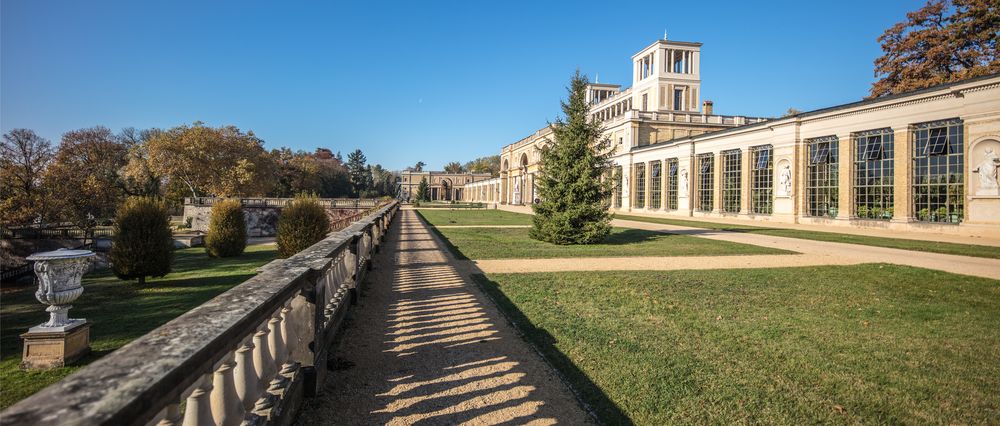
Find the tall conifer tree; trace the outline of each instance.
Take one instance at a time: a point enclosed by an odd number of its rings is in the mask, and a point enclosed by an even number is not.
[[[540,202],[534,205],[533,227],[530,232],[532,238],[557,244],[592,244],[602,242],[611,232],[611,215],[609,211],[611,192],[611,180],[601,180],[610,168],[610,162],[606,151],[607,141],[601,137],[603,129],[600,122],[588,120],[589,110],[585,97],[588,80],[577,71],[571,80],[568,100],[561,103],[564,117],[551,124],[555,141],[542,152],[540,173],[536,177]]]

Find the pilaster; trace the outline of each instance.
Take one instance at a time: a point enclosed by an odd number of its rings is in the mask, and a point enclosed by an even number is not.
[[[855,145],[850,134],[837,134],[838,140],[838,206],[837,219],[849,220],[853,216],[853,209],[854,191],[852,173],[855,155]]]
[[[908,127],[893,127],[893,130],[893,189],[893,213],[892,222],[905,223],[914,221],[914,213],[912,207],[912,162],[911,155],[913,142],[912,133]]]
[[[741,187],[740,192],[740,214],[750,214],[750,194],[751,158],[751,152],[747,146],[747,149],[741,149],[740,182]]]
[[[722,156],[721,152],[715,152],[712,157],[713,159],[713,186],[712,190],[713,196],[713,205],[712,212],[717,214],[722,212]]]

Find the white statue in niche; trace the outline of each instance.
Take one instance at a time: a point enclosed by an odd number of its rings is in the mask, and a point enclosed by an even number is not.
[[[622,191],[623,195],[627,197],[629,195],[630,189],[629,182],[629,178],[627,174],[623,176],[623,184]]]
[[[689,191],[688,180],[688,174],[687,170],[681,170],[680,175],[680,195],[682,198],[686,198]]]
[[[790,165],[785,164],[779,173],[779,187],[782,191],[780,195],[789,196],[791,192],[791,185],[792,175]]]
[[[980,185],[977,191],[977,195],[1000,195],[1000,185],[998,185],[998,168],[1000,168],[1000,159],[992,148],[986,148],[983,159],[972,172],[979,174]]]

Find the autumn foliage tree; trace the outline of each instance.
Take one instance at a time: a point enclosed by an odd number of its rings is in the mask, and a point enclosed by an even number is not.
[[[29,222],[42,213],[43,198],[42,176],[53,155],[50,141],[27,129],[14,129],[3,135],[0,145],[0,222],[4,225],[20,224]]]
[[[120,172],[127,162],[128,148],[122,144],[111,130],[102,126],[87,128],[66,132],[52,162],[47,168],[42,182],[48,192],[46,202],[60,219],[72,222],[83,229],[92,228],[95,219],[106,219],[114,216],[119,204],[125,197]]]
[[[474,173],[489,173],[494,177],[499,176],[500,168],[500,155],[493,155],[491,156],[481,157],[466,163],[463,167],[468,171]]]
[[[889,28],[878,40],[881,44],[884,55],[875,60],[875,74],[878,79],[872,86],[870,94],[875,97],[910,91],[941,84],[1000,72],[1000,60],[997,53],[998,30],[1000,26],[1000,7],[996,0],[931,0],[923,7],[907,14],[907,19]]]
[[[465,170],[461,163],[452,161],[444,166],[444,171],[447,173],[452,173],[456,174],[465,172]]]
[[[263,147],[263,141],[255,136],[252,131],[244,132],[234,126],[226,126],[215,128],[197,122],[190,126],[182,125],[157,134],[146,143],[150,160],[155,172],[170,179],[182,182],[192,196],[207,194],[224,197],[241,196],[265,196],[273,187],[275,174],[273,161]]]

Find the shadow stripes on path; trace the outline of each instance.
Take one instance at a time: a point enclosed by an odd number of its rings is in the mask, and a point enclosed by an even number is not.
[[[376,256],[365,294],[361,298],[333,355],[336,367],[327,377],[323,395],[307,402],[299,419],[300,424],[384,424],[397,425],[428,424],[455,425],[534,424],[588,424],[592,421],[551,369],[515,332],[465,275],[459,273],[455,264],[412,210],[401,210],[382,252]]]

